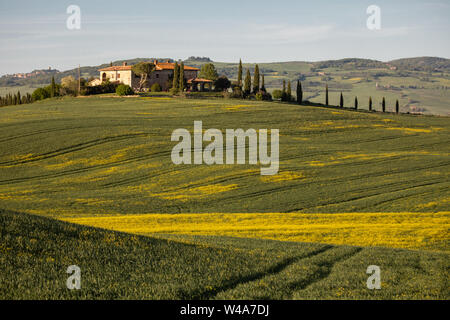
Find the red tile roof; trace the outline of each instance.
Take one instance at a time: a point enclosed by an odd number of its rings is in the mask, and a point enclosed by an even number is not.
[[[202,82],[211,83],[214,81],[210,80],[201,78],[197,78],[193,79],[189,79],[187,82],[189,83],[196,82]]]
[[[169,70],[174,70],[175,63],[171,63],[163,62],[165,63],[158,62],[154,62],[156,67],[155,69],[156,71]],[[133,66],[110,66],[110,67],[99,69],[99,71],[124,71],[131,70]],[[199,71],[199,69],[194,67],[186,66],[184,66],[184,70],[187,71]]]
[[[158,62],[156,65],[156,70],[174,70],[175,63],[162,63]],[[199,69],[197,68],[188,66],[184,66],[184,70],[187,71],[199,71]]]
[[[109,67],[100,69],[97,71],[122,71],[131,70],[132,68],[132,66],[111,66]]]

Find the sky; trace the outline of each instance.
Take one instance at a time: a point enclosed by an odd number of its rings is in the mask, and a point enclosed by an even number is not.
[[[123,59],[151,57],[185,59],[190,56],[206,56],[215,61],[236,62],[241,58],[245,62],[315,61],[354,57],[387,61],[400,58],[423,56],[434,56],[450,58],[450,0],[316,0],[312,1],[294,0],[228,0],[224,1],[208,0],[174,0],[170,1],[134,0],[123,1],[83,0],[16,0],[12,1],[0,0],[0,75],[22,72],[51,67],[62,71],[78,66],[97,65]],[[367,26],[367,8],[371,5],[377,5],[381,11],[381,30],[370,30]],[[71,5],[77,5],[81,10],[80,29],[69,30],[66,23],[70,15],[66,9]]]

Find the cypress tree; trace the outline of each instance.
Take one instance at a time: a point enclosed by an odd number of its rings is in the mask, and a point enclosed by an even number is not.
[[[259,91],[260,87],[260,75],[259,68],[258,64],[256,64],[254,74],[253,87],[253,91],[255,94]]]
[[[385,97],[383,97],[382,104],[382,112],[384,113],[386,110],[386,104]]]
[[[22,100],[20,91],[17,92],[17,97],[18,103],[16,104],[22,104]]]
[[[356,96],[355,98],[355,102],[354,106],[355,110],[358,109],[358,100]]]
[[[396,100],[396,112],[398,115],[399,111],[399,102],[400,101]]]
[[[286,80],[283,80],[282,95],[281,101],[286,101],[287,96],[286,87]]]
[[[301,104],[302,102],[303,94],[302,90],[302,86],[300,80],[298,80],[297,83],[297,91],[296,89],[297,100],[298,104]]]
[[[251,93],[251,76],[250,71],[251,70],[247,69],[246,77],[244,83],[244,93],[248,95],[249,94]]]
[[[184,92],[184,64],[185,63],[181,62],[179,76],[179,90],[182,92]]]
[[[328,83],[326,86],[326,98],[325,105],[328,106],[329,104],[329,94]]]
[[[291,101],[292,95],[291,82],[289,79],[287,86],[287,101]]]
[[[53,98],[56,94],[56,86],[54,76],[52,76],[51,84],[50,93],[50,97]]]
[[[369,97],[369,111],[372,111],[372,99],[373,98]]]
[[[266,92],[265,83],[265,78],[263,73],[261,76],[262,80],[261,89],[261,91]]]
[[[344,106],[344,100],[342,92],[341,91],[340,100],[340,107],[343,108]]]
[[[179,69],[180,71],[179,66],[177,62],[176,61],[174,66],[173,81],[173,86],[172,84],[173,89],[178,91],[179,87]]]
[[[242,61],[240,58],[238,73],[238,84],[242,89],[242,80],[243,72],[242,65]]]

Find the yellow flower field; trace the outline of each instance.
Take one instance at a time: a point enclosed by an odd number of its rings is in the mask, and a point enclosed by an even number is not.
[[[352,213],[330,214],[276,213],[246,213],[242,214],[220,213],[192,214],[150,214],[128,215],[112,215],[89,217],[73,217],[60,219],[68,222],[141,235],[170,234],[191,235],[226,236],[248,238],[259,238],[285,241],[314,242],[341,245],[376,246],[412,249],[425,249],[435,251],[449,251],[450,212],[428,213],[406,213]]]

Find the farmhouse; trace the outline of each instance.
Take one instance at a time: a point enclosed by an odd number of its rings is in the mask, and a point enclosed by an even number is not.
[[[99,69],[100,75],[100,82],[106,81],[123,83],[135,89],[139,87],[140,76],[136,75],[132,70],[132,66],[127,65],[125,61],[122,66],[112,66],[105,68]],[[169,89],[173,78],[175,63],[165,62],[159,62],[158,60],[154,60],[155,69],[149,76],[147,82],[148,87],[151,87],[153,84],[158,83],[164,91]],[[211,85],[212,81],[205,79],[199,79],[197,76],[199,69],[194,67],[184,66],[184,75],[188,90],[195,91],[203,91],[206,84]]]

